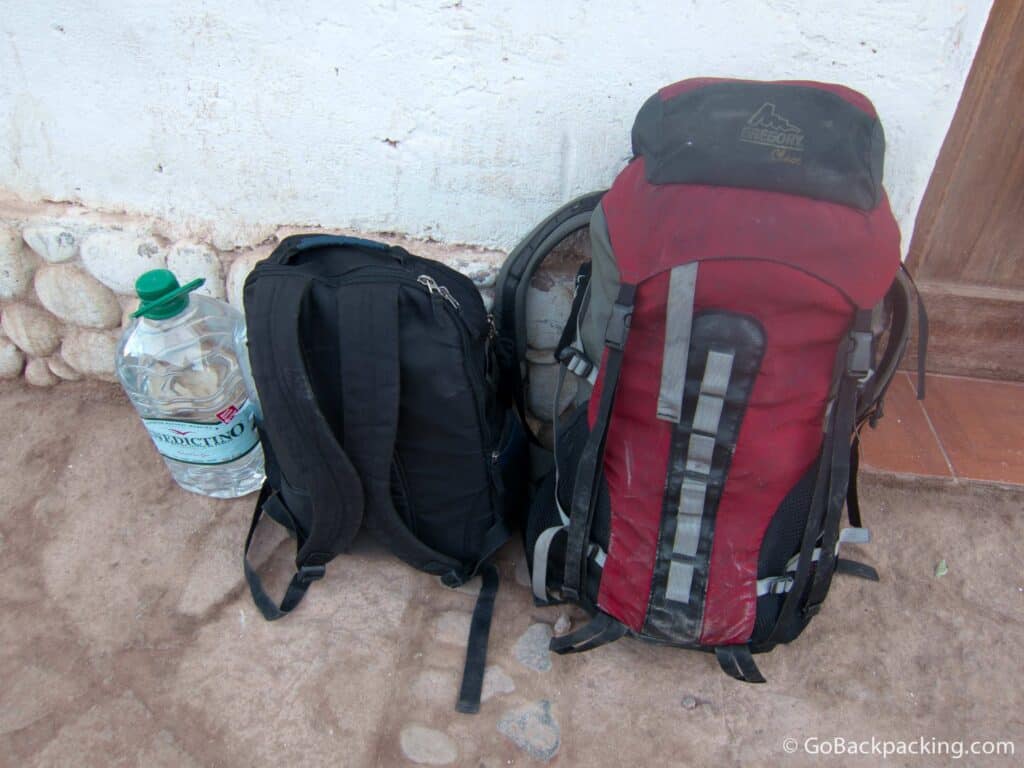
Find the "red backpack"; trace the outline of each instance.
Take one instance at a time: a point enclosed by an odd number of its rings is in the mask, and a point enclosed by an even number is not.
[[[856,501],[857,434],[881,415],[881,399],[905,350],[914,293],[900,260],[900,235],[882,186],[884,136],[874,108],[864,96],[843,86],[806,82],[761,82],[695,79],[665,87],[643,104],[632,130],[633,158],[606,193],[575,200],[543,223],[511,255],[499,280],[496,313],[501,330],[506,378],[520,405],[527,389],[522,292],[547,252],[570,231],[589,225],[592,260],[580,270],[573,310],[555,355],[562,365],[559,383],[576,378],[578,407],[556,420],[554,468],[539,483],[527,519],[525,542],[537,602],[576,602],[594,615],[592,622],[551,643],[559,654],[587,650],[628,634],[663,643],[715,652],[723,669],[738,680],[764,682],[751,655],[795,639],[822,605],[835,572],[878,580],[873,568],[840,556],[840,545],[868,541]],[[921,391],[926,320],[918,298]],[[845,502],[851,527],[840,528]]]

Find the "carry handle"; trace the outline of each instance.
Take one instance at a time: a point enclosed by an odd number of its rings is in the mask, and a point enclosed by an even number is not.
[[[314,234],[288,236],[275,249],[276,262],[280,265],[287,265],[299,254],[318,248],[329,247],[348,247],[371,251],[376,251],[389,254],[402,265],[408,254],[403,248],[390,246],[384,243],[363,238],[341,235]]]

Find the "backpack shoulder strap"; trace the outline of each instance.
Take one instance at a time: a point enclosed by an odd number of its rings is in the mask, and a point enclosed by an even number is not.
[[[377,282],[342,286],[337,293],[344,430],[342,439],[354,466],[363,480],[366,500],[366,526],[384,540],[401,559],[422,570],[444,577],[445,582],[457,585],[469,578],[477,564],[466,564],[439,552],[420,541],[407,526],[394,506],[391,489],[391,474],[398,428],[401,383],[399,335],[399,284],[395,282]]]
[[[358,531],[363,517],[363,488],[350,460],[335,438],[318,405],[309,379],[298,329],[302,305],[311,285],[309,277],[297,271],[294,275],[276,275],[246,281],[245,297],[250,359],[254,378],[263,407],[263,431],[273,445],[275,464],[296,494],[309,502],[310,512],[307,531],[294,524],[297,536],[296,573],[280,606],[268,598],[246,554],[263,510],[279,521],[293,517],[281,495],[267,483],[258,501],[246,545],[245,572],[255,601],[267,620],[279,618],[298,604],[310,583],[324,576],[324,567],[337,552],[347,548]]]

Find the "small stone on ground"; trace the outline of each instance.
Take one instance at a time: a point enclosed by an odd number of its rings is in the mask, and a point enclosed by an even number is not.
[[[482,689],[481,700],[485,702],[494,696],[506,694],[514,692],[516,687],[514,682],[510,676],[499,666],[493,665],[486,668]]]
[[[438,642],[454,644],[465,644],[468,639],[471,620],[471,614],[455,611],[445,611],[438,616],[435,622],[434,631],[435,638]]]
[[[551,703],[547,700],[541,700],[507,712],[498,723],[497,729],[533,758],[542,761],[548,761],[557,754],[560,744],[560,728],[551,711]]]
[[[514,654],[517,661],[524,666],[535,671],[546,672],[551,670],[552,666],[550,655],[549,644],[551,637],[551,626],[541,623],[535,623],[530,626],[517,641],[514,650]]]
[[[400,737],[401,748],[406,757],[416,763],[430,765],[446,765],[455,761],[458,756],[458,751],[454,742],[443,732],[420,725],[413,724],[402,729]]]

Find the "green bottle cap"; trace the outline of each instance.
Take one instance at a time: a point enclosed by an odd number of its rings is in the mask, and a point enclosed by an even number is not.
[[[200,278],[181,286],[173,273],[165,269],[155,269],[142,274],[136,281],[135,286],[140,302],[138,309],[131,315],[135,317],[144,317],[152,319],[165,319],[181,313],[189,304],[188,294],[204,284],[205,280]]]

